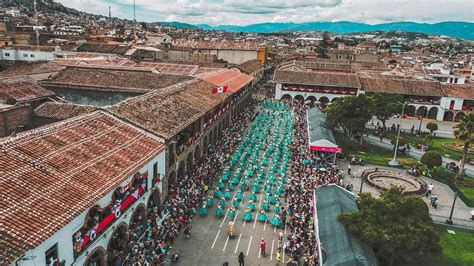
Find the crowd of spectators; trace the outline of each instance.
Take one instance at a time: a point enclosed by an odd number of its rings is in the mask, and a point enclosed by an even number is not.
[[[294,137],[291,148],[292,156],[289,162],[290,164],[291,173],[287,182],[287,189],[285,197],[288,204],[288,224],[290,232],[284,245],[285,252],[288,254],[289,259],[287,263],[292,264],[303,263],[303,265],[317,265],[318,259],[318,249],[316,236],[313,222],[312,197],[313,189],[319,186],[332,183],[338,184],[342,177],[341,172],[336,165],[332,163],[330,159],[325,160],[323,155],[309,150],[307,125],[306,116],[306,111],[308,107],[296,101],[291,101],[286,103],[293,108],[295,125],[294,126]]]
[[[202,157],[186,170],[186,175],[177,177],[177,184],[169,183],[169,195],[162,211],[158,206],[149,206],[148,211],[139,219],[131,224],[128,233],[128,245],[117,245],[116,249],[111,249],[108,258],[108,265],[121,265],[125,262],[135,265],[160,265],[164,262],[166,255],[170,252],[173,241],[178,234],[191,223],[196,211],[205,199],[206,192],[216,178],[216,174],[221,172],[233,151],[241,141],[241,136],[247,125],[255,116],[255,107],[259,105],[253,98],[239,115],[230,122],[230,126],[223,130],[223,136],[217,140],[214,145],[210,144]]]

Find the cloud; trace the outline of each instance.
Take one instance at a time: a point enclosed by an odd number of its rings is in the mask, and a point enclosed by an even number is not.
[[[378,23],[398,21],[434,22],[451,20],[455,21],[460,20],[474,21],[474,2],[470,0],[340,0],[136,0],[137,19],[145,21],[177,21],[198,24],[208,24],[212,25],[227,24],[242,25],[267,22],[298,22],[321,21],[352,21],[368,23]],[[114,16],[133,18],[133,0],[58,0],[65,5],[89,12],[107,15],[109,5]]]

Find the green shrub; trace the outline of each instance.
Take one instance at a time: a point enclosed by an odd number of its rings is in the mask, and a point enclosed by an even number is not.
[[[435,151],[429,151],[425,153],[424,153],[420,160],[420,162],[427,166],[428,168],[433,169],[434,167],[441,166],[442,162],[442,155],[439,153]]]

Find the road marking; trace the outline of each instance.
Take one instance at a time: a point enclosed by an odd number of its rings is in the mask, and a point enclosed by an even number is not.
[[[274,233],[276,233],[276,226],[274,226]]]
[[[217,233],[214,241],[211,248],[212,250],[214,247],[220,232],[220,228]]]
[[[228,214],[230,209],[227,209],[227,211],[221,223],[219,228],[222,228],[224,222]]]
[[[245,220],[242,227],[245,227],[246,223],[246,222]]]
[[[285,249],[284,251],[282,247],[282,263],[284,263],[285,259]]]
[[[272,262],[273,254],[274,242],[274,238],[272,241],[271,252],[270,262],[271,260]]]
[[[263,197],[263,193],[260,198],[259,205],[258,203],[258,208],[260,208]]]
[[[263,249],[259,248],[258,257],[259,259],[261,256],[262,250]]]
[[[235,222],[238,216],[239,212],[239,210],[237,210],[236,214],[233,221],[235,225]]]
[[[268,220],[265,220],[264,229],[263,229],[265,232],[267,221]]]
[[[247,256],[248,256],[251,244],[253,236],[254,235],[251,235],[247,250],[246,255]]]
[[[224,245],[223,250],[224,251],[225,251],[229,238],[229,237],[228,235]]]
[[[287,233],[287,225],[285,222],[284,234],[286,235]]]
[[[239,237],[236,247],[234,253],[238,253],[237,252],[239,246],[242,235],[241,233],[239,236]]]
[[[256,224],[257,220],[257,216],[256,219],[254,221],[253,229],[255,229]]]

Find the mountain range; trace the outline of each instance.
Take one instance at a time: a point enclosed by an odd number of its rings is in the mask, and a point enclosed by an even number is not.
[[[296,23],[267,23],[253,24],[244,26],[232,25],[223,25],[213,26],[205,24],[194,25],[178,22],[161,22],[159,23],[181,27],[201,28],[205,30],[224,30],[234,32],[244,32],[273,33],[283,31],[293,31],[316,30],[327,31],[339,34],[376,31],[396,31],[413,32],[437,35],[442,35],[469,40],[474,40],[474,23],[466,22],[454,22],[450,21],[431,24],[426,23],[406,22],[398,22],[378,24],[373,24],[375,25],[353,22],[342,21],[338,22],[318,22]]]

